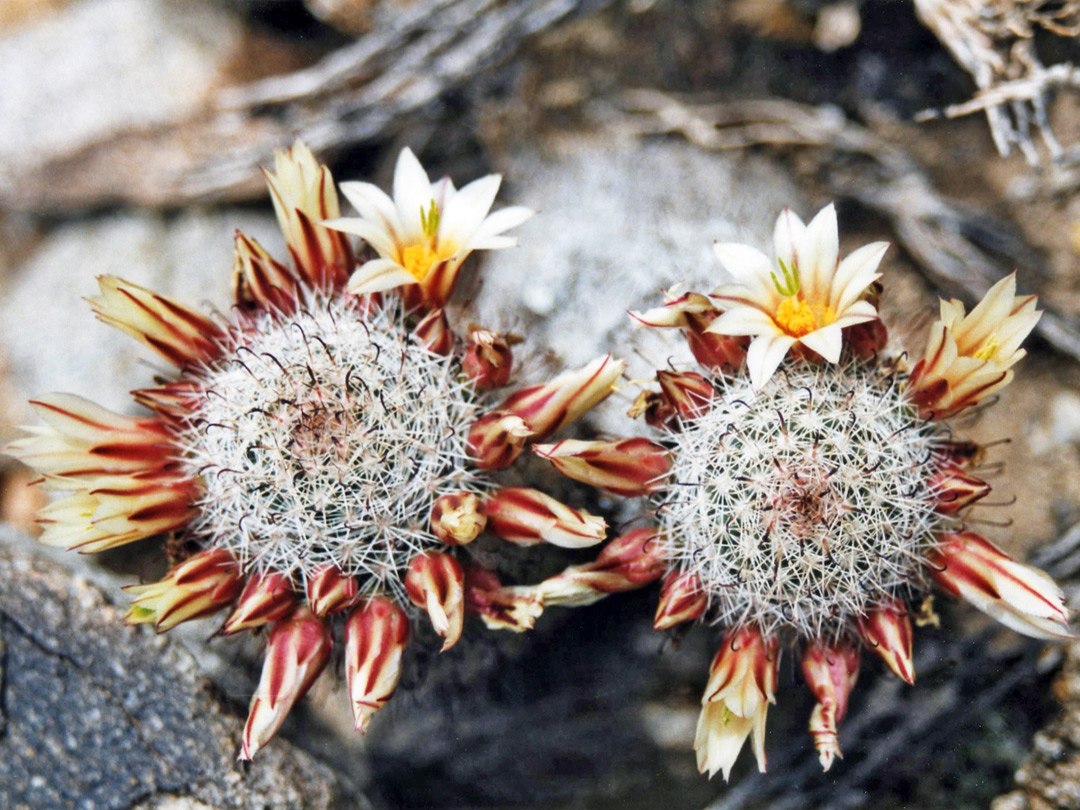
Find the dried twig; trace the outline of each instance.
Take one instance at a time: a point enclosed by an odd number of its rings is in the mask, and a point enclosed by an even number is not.
[[[0,169],[0,206],[13,210],[62,213],[119,202],[158,207],[181,205],[195,200],[248,198],[262,192],[258,168],[272,159],[273,150],[301,136],[323,156],[349,146],[386,139],[437,106],[446,93],[463,86],[511,58],[526,40],[570,17],[586,14],[606,6],[611,0],[430,0],[406,7],[399,17],[307,69],[220,92],[202,113],[152,129],[123,133],[84,146],[72,154],[51,158],[30,170]]]
[[[1048,92],[1055,87],[1080,87],[1080,70],[1067,62],[1048,69],[1042,65],[1035,51],[1033,36],[1036,28],[1043,28],[1063,37],[1080,36],[1080,1],[1046,2],[1042,0],[914,0],[917,14],[974,80],[979,92],[971,102],[920,114],[917,121],[942,116],[952,118],[981,110],[985,112],[998,153],[1007,157],[1015,145],[1033,168],[1043,163],[1032,137],[1032,126],[1038,131],[1052,162],[1061,162],[1065,153],[1051,129],[1047,106]]]

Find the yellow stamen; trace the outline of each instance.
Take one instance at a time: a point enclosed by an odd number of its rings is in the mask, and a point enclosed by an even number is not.
[[[1000,342],[995,335],[991,335],[978,351],[973,354],[974,359],[985,361],[992,359],[1000,347]]]
[[[402,265],[419,283],[427,277],[435,263],[439,260],[438,254],[427,244],[417,244],[406,247],[402,252]]]
[[[774,319],[777,325],[792,337],[801,337],[815,330],[818,326],[817,319],[810,305],[804,301],[793,298],[785,298],[780,304]]]

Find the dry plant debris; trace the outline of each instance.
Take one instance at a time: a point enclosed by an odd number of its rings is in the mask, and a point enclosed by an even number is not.
[[[1044,164],[1032,133],[1040,137],[1052,164],[1071,165],[1080,160],[1078,148],[1065,149],[1052,132],[1048,103],[1051,89],[1062,87],[1080,90],[1080,68],[1068,62],[1045,67],[1036,52],[1035,35],[1039,28],[1060,37],[1075,38],[1080,34],[1080,1],[1048,2],[1044,0],[915,0],[915,8],[919,17],[970,75],[979,91],[971,101],[947,107],[944,111],[927,111],[920,115],[920,121],[943,116],[953,118],[984,110],[997,148],[1002,157],[1011,154],[1014,147],[1022,153],[1029,165],[1036,167]]]
[[[262,183],[258,167],[268,161],[276,148],[300,136],[321,154],[333,154],[344,147],[390,139],[421,111],[438,104],[444,95],[511,57],[528,38],[574,15],[589,13],[607,4],[608,0],[430,0],[403,7],[385,24],[309,68],[220,91],[203,112],[147,130],[121,132],[65,155],[53,156],[0,182],[0,207],[16,211],[67,213],[114,203],[166,208],[205,199],[245,199],[257,196]]]

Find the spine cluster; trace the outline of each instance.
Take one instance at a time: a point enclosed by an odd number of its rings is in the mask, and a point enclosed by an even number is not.
[[[666,535],[666,552],[677,569],[696,575],[708,595],[713,618],[724,626],[754,625],[768,634],[787,627],[804,636],[838,635],[863,615],[909,589],[925,586],[921,560],[942,518],[934,510],[936,494],[930,481],[939,463],[940,427],[917,419],[896,375],[886,375],[862,362],[833,366],[795,366],[756,391],[746,381],[722,376],[713,381],[717,391],[705,412],[670,434],[675,460],[669,485],[660,495],[659,518]]]
[[[231,352],[194,373],[202,389],[201,400],[182,433],[183,461],[204,482],[199,516],[192,530],[233,553],[249,570],[282,572],[305,582],[321,567],[331,563],[347,576],[358,576],[365,590],[401,590],[401,574],[413,556],[440,545],[428,526],[433,501],[448,492],[481,490],[465,454],[465,437],[476,416],[475,394],[453,359],[429,352],[399,326],[401,313],[393,309],[369,313],[340,299],[312,300],[307,307],[286,318],[264,314],[254,324],[235,333]]]

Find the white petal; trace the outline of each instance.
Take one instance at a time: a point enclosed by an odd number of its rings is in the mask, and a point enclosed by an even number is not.
[[[829,303],[837,314],[842,313],[847,306],[858,298],[881,275],[876,272],[883,255],[889,246],[888,242],[875,242],[859,248],[846,257],[840,264],[833,280]]]
[[[838,255],[838,227],[835,208],[831,203],[816,215],[807,226],[802,238],[796,243],[796,247],[803,298],[811,303],[828,304],[832,280],[837,271]]]
[[[752,729],[752,720],[732,715],[724,718],[724,703],[711,703],[703,706],[699,719],[694,744],[700,773],[707,773],[710,779],[717,771],[722,771],[725,780],[729,779],[730,771]]]
[[[494,250],[517,246],[519,242],[516,237],[504,236],[493,236],[469,242],[466,247],[470,252],[474,250]]]
[[[799,339],[800,343],[820,355],[827,361],[831,363],[838,363],[842,347],[842,327],[837,323],[830,325],[806,334]]]
[[[772,280],[772,274],[780,269],[764,253],[750,246],[738,243],[714,243],[714,251],[724,269],[735,282],[747,288],[752,298],[765,308],[774,309],[778,305],[779,295]]]
[[[740,305],[730,308],[711,322],[706,331],[715,334],[736,336],[741,335],[769,335],[782,333],[771,317],[764,312],[752,306]]]
[[[796,262],[796,246],[801,240],[806,228],[801,219],[789,209],[785,208],[778,218],[774,231],[774,248],[778,259],[783,261],[790,269]]]
[[[392,200],[380,188],[370,183],[354,181],[349,181],[340,184],[341,191],[363,219],[371,221],[384,227],[392,238],[397,238],[401,230],[401,224],[395,207]]]
[[[835,321],[834,325],[844,328],[875,319],[878,315],[874,306],[867,301],[856,301],[847,308]]]
[[[354,218],[339,218],[326,220],[321,223],[325,227],[358,236],[366,242],[384,258],[389,258],[396,255],[397,247],[390,233],[378,223],[368,219]]]
[[[535,215],[535,211],[523,206],[511,206],[491,213],[481,224],[473,237],[478,240],[483,240],[493,236],[497,236],[512,228],[517,227]]]
[[[767,759],[764,745],[767,713],[767,703],[754,715],[753,722],[752,749],[756,759],[759,770],[762,774],[767,771]]]
[[[788,335],[778,334],[757,337],[751,344],[748,350],[746,361],[751,378],[752,386],[759,389],[767,383],[796,340]]]
[[[347,286],[347,292],[356,295],[384,291],[408,284],[416,283],[416,279],[409,273],[392,260],[380,258],[370,261],[359,267],[349,280]]]
[[[395,169],[393,184],[393,198],[403,230],[401,237],[405,242],[417,242],[422,235],[421,211],[427,212],[433,199],[432,185],[427,174],[412,151],[407,147],[400,153]]]
[[[439,228],[440,239],[446,239],[456,244],[461,244],[469,240],[481,226],[490,210],[501,183],[501,175],[492,174],[471,182],[450,198],[441,213]]]

